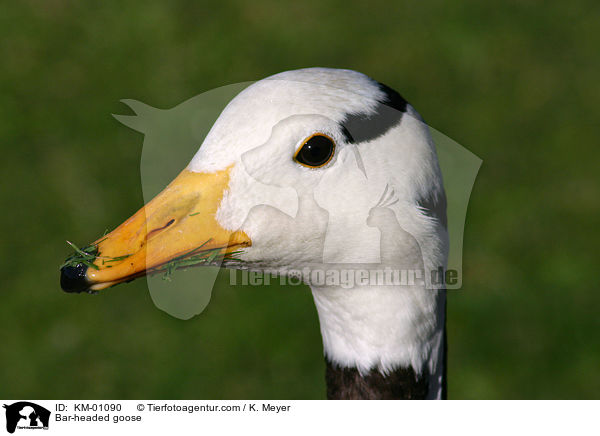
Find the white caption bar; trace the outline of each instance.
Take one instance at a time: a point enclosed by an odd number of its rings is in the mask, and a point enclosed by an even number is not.
[[[479,401],[417,402],[383,401],[336,402],[314,401],[263,401],[259,400],[239,401],[57,401],[35,400],[3,400],[2,427],[18,436],[36,435],[98,435],[165,434],[258,434],[263,435],[278,434],[415,434],[450,434],[473,435],[592,434],[600,433],[598,422],[594,417],[600,406],[599,401]]]

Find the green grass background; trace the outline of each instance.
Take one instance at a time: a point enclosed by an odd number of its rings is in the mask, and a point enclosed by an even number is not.
[[[174,1],[133,3],[111,0],[86,5],[82,2],[27,0],[2,3],[0,15],[0,187],[2,211],[0,215],[0,398],[324,398],[324,366],[316,312],[307,288],[230,287],[223,273],[205,313],[190,321],[180,321],[154,308],[143,280],[117,287],[99,296],[68,295],[60,291],[58,266],[69,252],[65,239],[84,244],[132,214],[143,203],[139,171],[142,136],[116,122],[109,114],[126,112],[118,100],[131,97],[161,108],[171,107],[199,93],[226,84],[259,79],[276,72],[308,66],[344,67],[359,70],[399,90],[433,126],[484,159],[471,199],[464,241],[464,287],[449,294],[449,397],[457,399],[598,398],[600,392],[599,281],[599,140],[600,3],[591,1],[549,2],[536,1],[386,2],[315,1],[286,3],[273,0],[212,2]]]

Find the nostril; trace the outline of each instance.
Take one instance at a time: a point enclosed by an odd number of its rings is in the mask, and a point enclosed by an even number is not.
[[[60,281],[61,287],[65,292],[72,293],[78,293],[85,291],[90,287],[86,277],[87,266],[83,264],[78,264],[75,266],[66,266],[61,269],[61,276]]]
[[[175,222],[175,219],[171,219],[171,220],[167,222],[164,226],[152,230],[147,234],[147,238],[145,239],[148,239],[155,234],[165,229],[171,225]]]

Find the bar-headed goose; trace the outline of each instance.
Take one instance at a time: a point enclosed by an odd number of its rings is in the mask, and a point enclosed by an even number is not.
[[[158,195],[133,216],[93,245],[92,261],[69,263],[61,269],[61,287],[68,292],[97,291],[138,277],[203,253],[220,253],[225,267],[299,275],[310,285],[319,316],[327,365],[326,377],[328,398],[443,398],[445,394],[445,291],[429,282],[429,272],[445,266],[448,249],[445,196],[438,162],[428,129],[414,109],[395,91],[360,73],[348,70],[310,68],[277,74],[253,84],[234,98],[220,115],[189,165]]]

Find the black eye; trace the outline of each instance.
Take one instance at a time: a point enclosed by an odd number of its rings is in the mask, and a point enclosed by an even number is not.
[[[308,138],[300,148],[294,157],[296,161],[303,165],[314,168],[323,166],[329,162],[333,155],[335,150],[335,142],[329,137],[322,134],[317,134]]]

